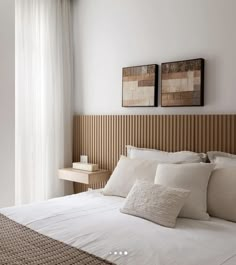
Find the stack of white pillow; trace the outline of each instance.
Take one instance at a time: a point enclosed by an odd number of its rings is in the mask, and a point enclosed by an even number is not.
[[[172,153],[149,149],[144,149],[128,146],[127,149],[127,157],[123,156],[120,159],[111,177],[103,191],[103,195],[125,197],[126,199],[121,211],[123,213],[129,214],[144,218],[151,221],[167,227],[174,227],[176,222],[176,217],[181,217],[202,220],[209,220],[209,215],[227,220],[236,222],[236,156],[220,152],[209,152],[208,155],[211,163],[205,163],[207,158],[206,154],[185,151]]]

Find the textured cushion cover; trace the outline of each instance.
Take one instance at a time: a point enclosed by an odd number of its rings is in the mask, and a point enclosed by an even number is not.
[[[225,168],[222,168],[222,164],[214,170],[210,178],[208,189],[208,211],[211,216],[223,219],[230,221],[236,222],[236,165],[233,167],[226,166]]]
[[[126,197],[137,179],[148,181],[154,183],[155,175],[158,162],[156,161],[134,159],[130,159],[125,157],[121,157],[115,169],[105,187],[103,191],[104,196],[105,195],[118,196],[122,197]]]
[[[169,187],[186,189],[191,191],[190,195],[186,201],[184,206],[181,211],[179,216],[187,218],[203,220],[208,220],[209,216],[207,212],[207,189],[210,175],[215,165],[203,163],[195,164],[183,164],[179,165],[169,164],[162,164],[158,165],[156,174],[155,183]]]
[[[236,155],[235,155],[228,153],[217,151],[209,151],[211,152],[207,152],[207,155],[210,161],[210,162],[215,163],[216,156],[217,157],[223,157],[235,159],[236,162]]]
[[[131,146],[127,146],[127,156],[132,159],[141,159],[152,160],[156,160],[161,163],[195,163],[204,162],[206,159],[206,154],[187,151],[175,152],[167,152],[151,149],[149,149],[139,148]]]
[[[120,211],[123,213],[132,215],[140,217],[151,221],[166,227],[174,227],[176,223],[176,219],[180,211],[183,206],[186,199],[188,197],[190,192],[186,190],[169,188],[163,186],[141,181],[137,181],[131,190],[127,197],[123,206]]]

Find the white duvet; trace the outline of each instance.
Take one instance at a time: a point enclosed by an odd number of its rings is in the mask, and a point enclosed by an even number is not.
[[[209,221],[199,221],[179,218],[175,229],[166,228],[140,218],[123,214],[119,210],[124,201],[124,198],[104,196],[99,191],[92,191],[84,193],[51,200],[46,202],[34,204],[26,206],[1,209],[0,212],[12,219],[32,229],[50,237],[86,251],[90,253],[120,265],[224,265],[236,265],[236,223],[229,222],[213,218]]]

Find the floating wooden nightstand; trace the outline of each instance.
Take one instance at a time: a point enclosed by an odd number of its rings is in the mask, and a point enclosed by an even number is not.
[[[97,171],[92,172],[88,171],[79,170],[71,168],[66,168],[64,169],[59,169],[58,174],[60,179],[74,182],[74,189],[76,193],[89,190],[87,189],[89,188],[96,189],[103,188],[107,182],[111,174],[111,172],[107,170],[104,170],[100,169]]]

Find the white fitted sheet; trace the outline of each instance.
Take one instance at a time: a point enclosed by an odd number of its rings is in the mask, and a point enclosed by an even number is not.
[[[236,265],[236,223],[229,222],[222,220],[213,218],[209,221],[201,221],[179,218],[175,229],[166,228],[140,218],[120,213],[119,210],[125,199],[117,197],[103,196],[98,190],[84,193],[55,199],[44,202],[20,207],[16,207],[1,209],[0,212],[19,223],[25,225],[38,232],[65,243],[81,249],[115,263],[118,265],[221,265]],[[126,256],[118,254],[125,251],[129,252]],[[113,252],[118,252],[117,256]]]

